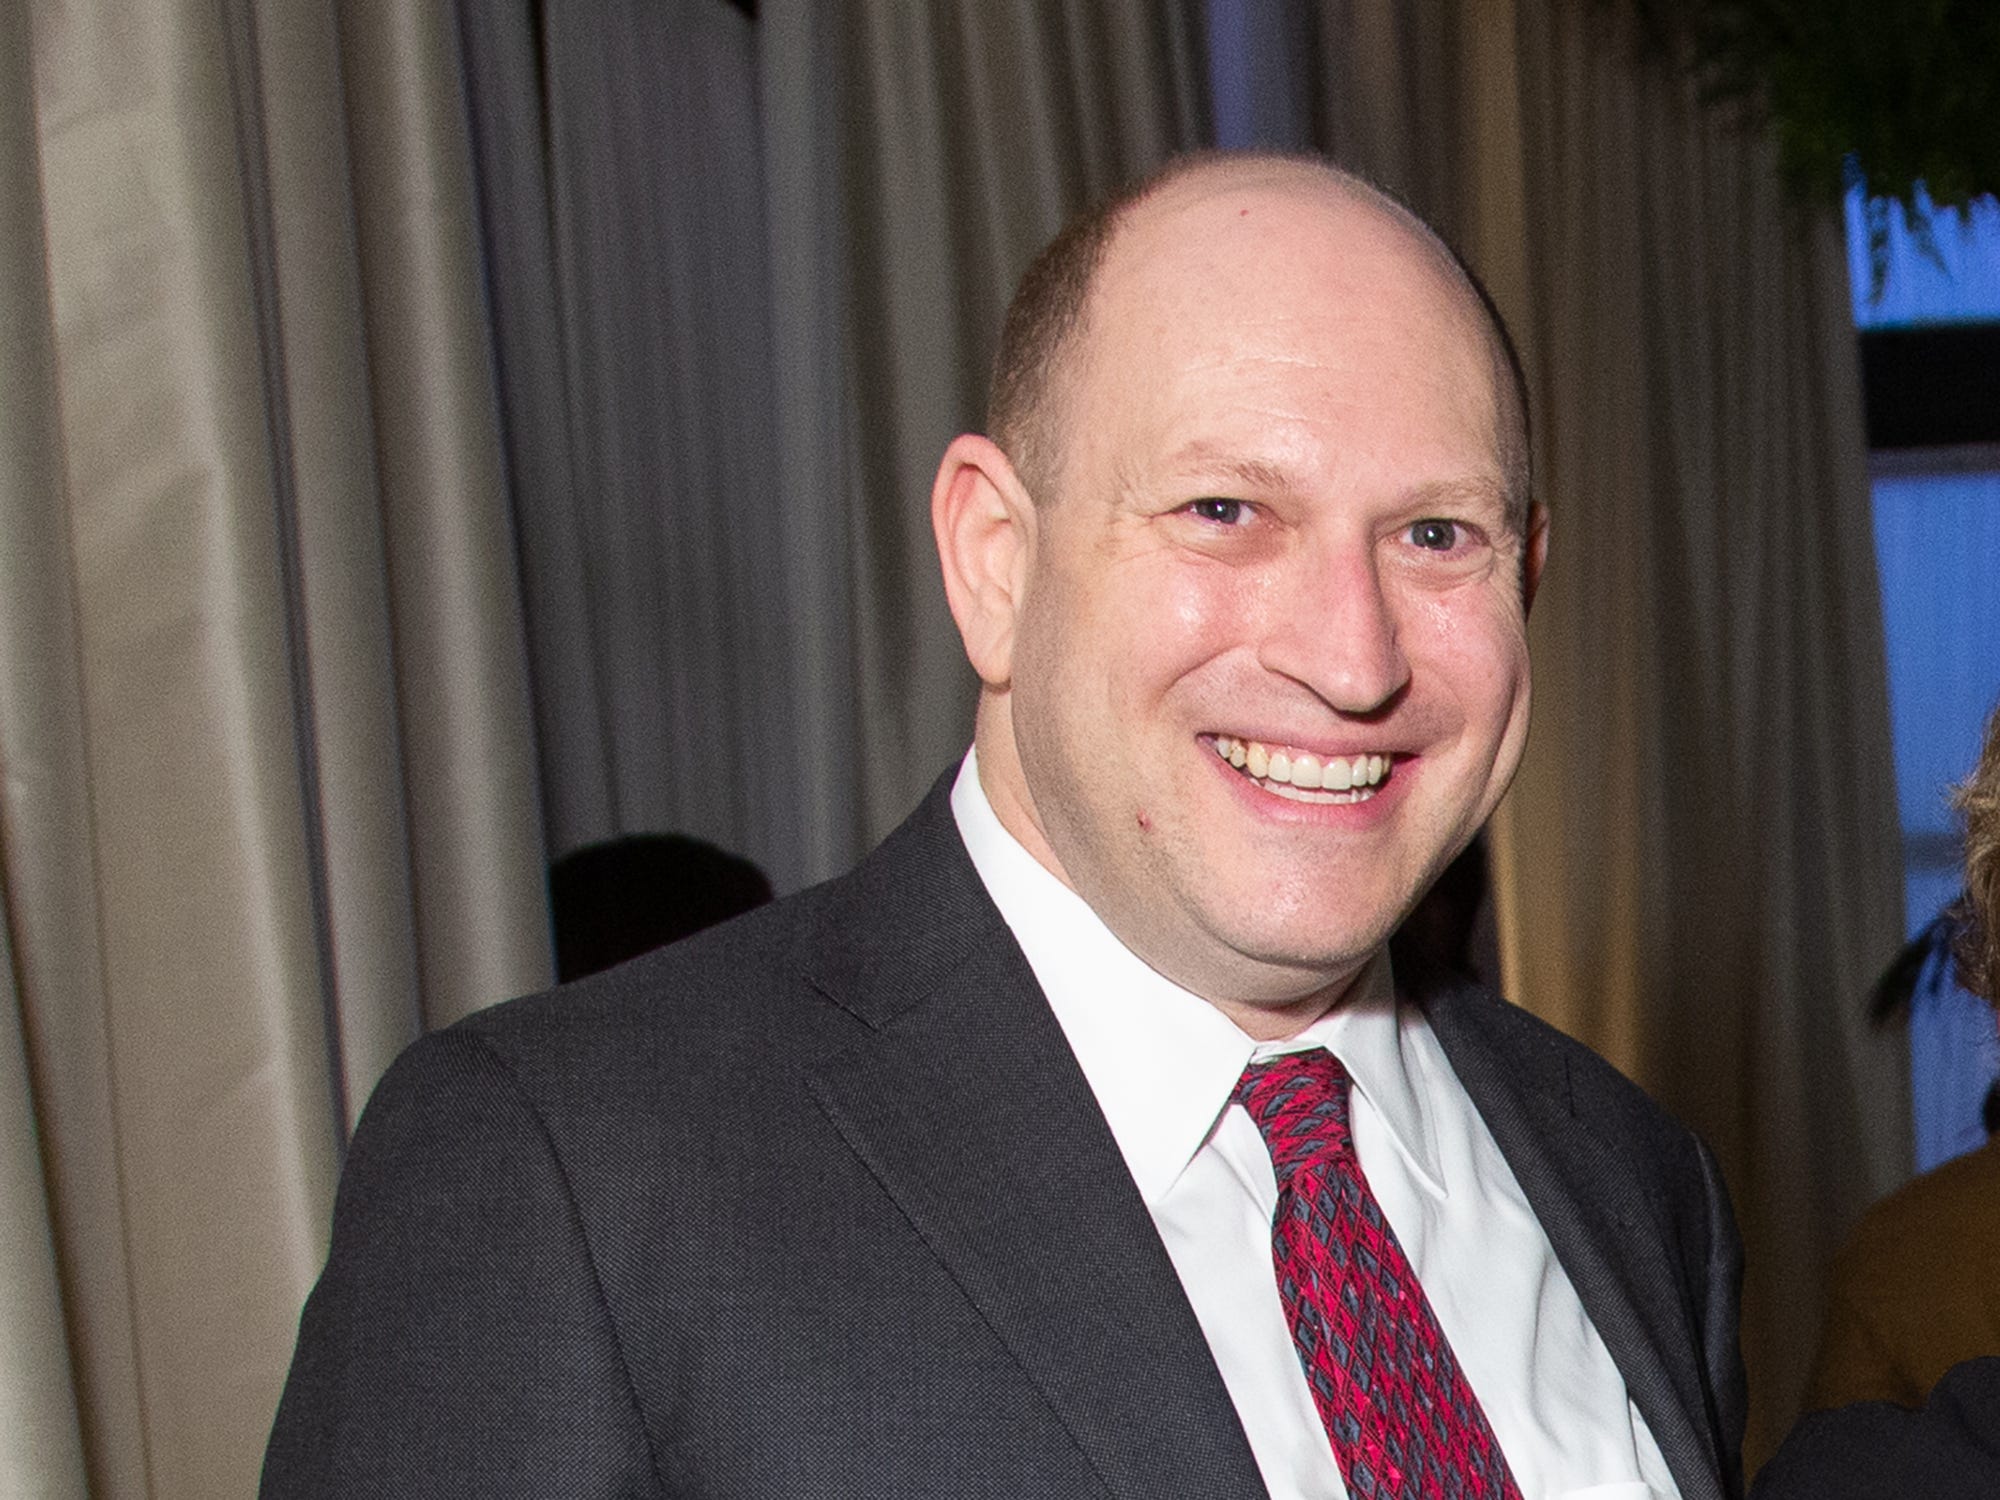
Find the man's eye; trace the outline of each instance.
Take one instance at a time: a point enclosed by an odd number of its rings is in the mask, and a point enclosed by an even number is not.
[[[1458,544],[1460,536],[1459,524],[1453,521],[1441,519],[1425,519],[1414,523],[1409,529],[1409,538],[1412,544],[1421,549],[1439,551],[1450,551]]]
[[[1203,498],[1190,503],[1188,510],[1203,520],[1225,526],[1239,525],[1247,516],[1248,508],[1244,501],[1218,498]]]

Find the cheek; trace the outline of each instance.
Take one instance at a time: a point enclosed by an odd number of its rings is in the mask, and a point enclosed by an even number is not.
[[[1404,649],[1414,657],[1431,662],[1435,670],[1456,682],[1461,692],[1476,697],[1508,694],[1525,671],[1527,652],[1525,620],[1514,601],[1484,592],[1476,595],[1447,595],[1424,599],[1406,616]]]
[[[1135,617],[1144,620],[1136,629],[1142,648],[1156,658],[1172,658],[1185,665],[1217,654],[1236,642],[1256,637],[1279,614],[1284,582],[1273,571],[1233,567],[1213,559],[1187,559],[1175,567],[1157,570],[1136,597]]]
[[[1059,697],[1058,686],[1072,679],[1087,655],[1096,630],[1089,612],[1089,594],[1077,588],[1077,581],[1063,572],[1044,571],[1033,574],[1015,622],[1014,689],[1019,698],[1037,702]]]
[[[1158,614],[1177,632],[1190,635],[1208,632],[1254,607],[1258,586],[1257,580],[1225,567],[1203,562],[1168,571],[1150,582],[1149,591]]]
[[[1214,654],[1233,632],[1242,612],[1232,606],[1232,592],[1215,570],[1180,568],[1129,569],[1118,588],[1102,595],[1090,617],[1075,623],[1090,639],[1076,643],[1079,653],[1091,657],[1107,694],[1128,713],[1135,713]]]

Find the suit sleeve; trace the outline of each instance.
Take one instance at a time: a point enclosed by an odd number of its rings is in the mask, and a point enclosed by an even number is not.
[[[264,1463],[263,1497],[544,1495],[634,1497],[662,1494],[641,1418],[562,1169],[543,1126],[502,1060],[463,1027],[423,1038],[384,1076],[359,1126],[341,1177],[328,1264],[303,1313],[299,1341]]]

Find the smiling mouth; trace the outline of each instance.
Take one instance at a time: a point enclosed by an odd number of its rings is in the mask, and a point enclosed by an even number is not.
[[[1387,752],[1323,758],[1309,752],[1218,734],[1210,742],[1219,758],[1264,790],[1289,800],[1326,804],[1358,803],[1371,799],[1393,771],[1393,756]]]

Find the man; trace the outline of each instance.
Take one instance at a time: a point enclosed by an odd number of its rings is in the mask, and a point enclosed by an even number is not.
[[[989,428],[945,453],[932,507],[950,603],[982,686],[974,753],[854,874],[580,986],[492,1011],[417,1044],[378,1089],[346,1166],[328,1271],[310,1302],[266,1471],[266,1493],[870,1496],[1688,1496],[1736,1494],[1742,1396],[1735,1336],[1736,1239],[1707,1153],[1594,1056],[1484,993],[1453,985],[1397,996],[1383,954],[1390,931],[1495,807],[1528,729],[1527,613],[1547,530],[1529,501],[1524,410],[1498,321],[1436,237],[1380,194],[1319,164],[1257,157],[1187,162],[1059,238],[1025,280],[1004,334]]]

